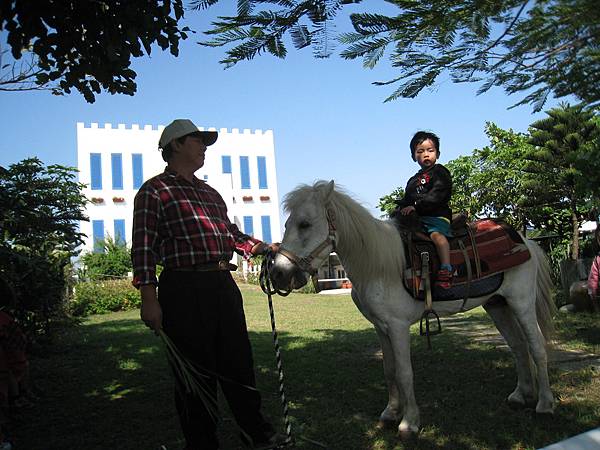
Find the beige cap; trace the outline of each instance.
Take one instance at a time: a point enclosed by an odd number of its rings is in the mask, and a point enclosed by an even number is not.
[[[190,119],[176,119],[164,128],[164,129],[159,140],[159,148],[165,148],[172,140],[191,134],[199,134],[206,146],[209,146],[215,143],[218,137],[218,131],[201,131]]]

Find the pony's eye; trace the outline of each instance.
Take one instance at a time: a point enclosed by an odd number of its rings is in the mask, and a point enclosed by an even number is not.
[[[310,222],[307,221],[303,221],[298,224],[299,229],[304,230],[310,227],[311,226]]]

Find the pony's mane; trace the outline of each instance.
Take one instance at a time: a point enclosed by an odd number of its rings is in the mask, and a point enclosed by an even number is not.
[[[321,180],[316,182],[312,185],[302,185],[286,195],[283,204],[285,210],[291,212],[314,196],[321,204],[323,208],[330,207],[335,215],[335,225],[338,232],[338,250],[344,259],[344,269],[356,280],[363,279],[387,277],[396,278],[401,277],[404,264],[404,250],[402,241],[399,233],[391,221],[375,219],[364,207],[341,188],[336,185],[334,190],[329,196],[329,182]]]

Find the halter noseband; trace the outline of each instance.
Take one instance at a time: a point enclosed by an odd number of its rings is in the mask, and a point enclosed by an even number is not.
[[[312,278],[316,290],[319,291],[316,278],[318,269],[319,266],[314,266],[313,264],[315,260],[320,261],[323,251],[331,246],[331,249],[327,251],[327,254],[336,250],[336,238],[335,215],[331,208],[326,208],[326,215],[328,226],[328,237],[314,249],[311,253],[304,257],[300,257],[294,253],[280,246],[278,252],[284,256],[294,264],[301,270],[310,274]]]

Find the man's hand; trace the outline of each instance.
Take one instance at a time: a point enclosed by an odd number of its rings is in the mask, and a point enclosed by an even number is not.
[[[276,253],[279,249],[280,243],[276,243],[268,244],[261,242],[257,244],[252,248],[251,253],[253,256],[260,255],[264,255],[268,253],[270,251]]]
[[[162,328],[162,309],[157,299],[156,288],[154,284],[149,284],[140,286],[140,290],[142,302],[140,313],[141,320],[157,335]]]
[[[281,243],[272,243],[268,246],[271,252],[276,253],[280,250],[279,249]]]

